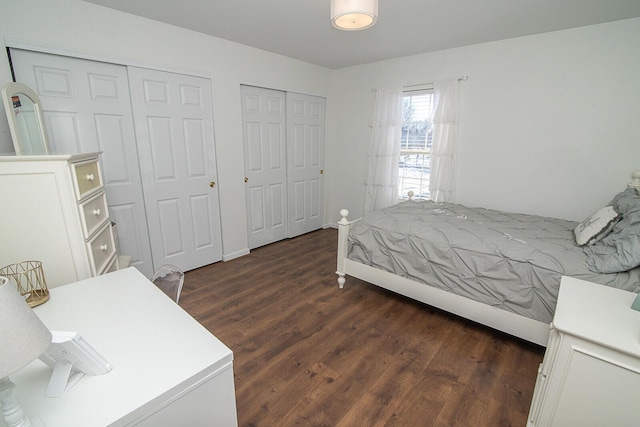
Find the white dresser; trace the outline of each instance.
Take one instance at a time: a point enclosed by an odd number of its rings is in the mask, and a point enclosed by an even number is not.
[[[640,336],[640,313],[630,308],[637,294],[568,277],[562,277],[558,301],[546,352],[539,371],[529,416],[528,426],[640,426]]]
[[[12,155],[0,156],[0,232],[3,242],[0,246],[0,267],[22,261],[33,260],[41,261],[47,285],[51,288],[118,269],[114,237],[104,190],[98,153],[73,155],[19,156]]]
[[[84,376],[61,398],[46,398],[45,394],[52,370],[39,359],[11,376],[18,400],[29,418],[36,417],[47,427],[120,427],[127,426],[150,427],[237,427],[232,351],[133,267],[52,289],[49,301],[35,308],[35,312],[49,329],[60,331],[76,331],[114,367],[104,375]],[[0,416],[0,427],[6,426]]]

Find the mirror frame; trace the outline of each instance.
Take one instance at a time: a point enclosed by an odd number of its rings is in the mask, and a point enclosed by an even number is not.
[[[38,123],[39,131],[43,146],[42,152],[27,154],[42,154],[46,155],[50,153],[49,142],[47,136],[42,108],[39,98],[35,92],[25,84],[15,82],[11,82],[2,87],[2,95],[4,106],[8,121],[16,155],[20,155],[24,154],[24,142],[21,135],[18,132],[18,123],[15,110],[13,106],[12,97],[18,94],[22,94],[28,97],[34,103],[34,110]]]

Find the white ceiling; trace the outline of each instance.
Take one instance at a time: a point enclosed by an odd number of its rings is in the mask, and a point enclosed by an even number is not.
[[[636,17],[640,17],[640,0],[379,0],[379,17],[376,25],[368,30],[350,32],[337,30],[330,25],[330,0],[84,0],[89,2],[208,34],[333,69],[444,49]]]

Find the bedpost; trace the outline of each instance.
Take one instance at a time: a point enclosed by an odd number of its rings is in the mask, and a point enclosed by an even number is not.
[[[635,189],[637,194],[640,195],[640,169],[632,172],[631,177],[632,175],[632,180],[628,185],[628,187],[633,188]]]
[[[342,218],[338,222],[338,238],[337,261],[337,271],[339,288],[342,289],[346,280],[344,271],[346,255],[347,255],[348,235],[350,223],[347,219],[349,213],[347,209],[343,209],[339,212]]]

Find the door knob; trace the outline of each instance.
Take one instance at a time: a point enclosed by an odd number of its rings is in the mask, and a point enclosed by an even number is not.
[[[324,175],[324,171],[322,168],[320,171],[321,176],[323,173]]]
[[[249,181],[248,177],[245,177],[244,180],[245,183],[248,183]]]
[[[209,184],[210,187],[213,188],[214,188],[216,184],[214,183],[216,182],[211,181]]]

